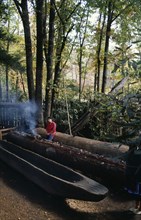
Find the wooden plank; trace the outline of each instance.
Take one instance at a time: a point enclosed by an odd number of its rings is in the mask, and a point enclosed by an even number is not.
[[[11,127],[13,128],[6,128],[0,129],[0,140],[3,140],[3,136],[4,138],[7,134],[15,129],[15,127]]]

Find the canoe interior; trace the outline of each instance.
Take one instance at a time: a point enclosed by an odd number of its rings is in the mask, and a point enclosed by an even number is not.
[[[56,162],[49,159],[47,159],[38,154],[32,152],[26,149],[24,149],[20,147],[10,143],[10,144],[6,142],[3,141],[2,146],[6,149],[20,157],[26,160],[31,162],[32,164],[45,171],[49,174],[55,176],[64,180],[65,181],[73,182],[80,181],[84,178],[80,175],[76,175],[78,174],[71,169]]]
[[[0,150],[1,154],[4,153],[4,149],[7,153],[10,152],[9,155],[10,157],[10,153],[11,153],[17,157],[23,161],[24,160],[28,162],[25,164],[31,163],[33,167],[37,167],[38,174],[41,171],[48,176],[53,179],[54,177],[55,183],[55,185],[57,180],[58,182],[58,187],[61,183],[65,185],[60,185],[61,187],[67,185],[66,190],[69,189],[69,191],[71,191],[71,186],[72,188],[72,193],[77,192],[75,188],[79,189],[78,190],[78,192],[82,190],[82,194],[84,193],[84,195],[74,195],[72,194],[72,198],[76,196],[76,198],[84,199],[83,198],[83,196],[88,197],[86,200],[95,201],[99,201],[107,196],[108,190],[106,187],[91,179],[86,177],[86,176],[80,174],[67,167],[49,159],[43,157],[39,155],[28,150],[22,148],[14,144],[9,143],[4,141],[0,141]],[[65,193],[66,196],[68,194],[71,199],[71,192],[66,192]],[[3,155],[0,155],[1,159]],[[61,188],[62,192],[63,194],[63,190]],[[65,191],[65,186],[64,189]],[[86,192],[86,196],[85,195]]]

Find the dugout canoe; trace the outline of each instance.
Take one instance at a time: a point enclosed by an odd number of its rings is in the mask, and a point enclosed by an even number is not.
[[[92,201],[97,202],[105,198],[108,193],[108,189],[103,185],[67,167],[49,159],[45,158],[40,155],[18,146],[5,141],[0,141],[0,159],[16,170],[22,174],[27,178],[39,186],[43,189],[48,193],[59,197],[75,199],[87,201]]]
[[[91,152],[72,146],[62,144],[58,142],[47,141],[46,139],[40,138],[39,139],[35,136],[24,132],[13,131],[9,132],[6,138],[7,141],[23,148],[34,152],[44,157],[55,161],[74,170],[80,171],[82,173],[86,176],[88,176],[93,179],[94,179],[102,184],[112,188],[114,187],[123,188],[125,181],[125,162],[123,159],[125,153],[121,153],[119,158],[115,156],[118,154],[113,154],[108,157],[107,155],[103,154],[92,154]]]

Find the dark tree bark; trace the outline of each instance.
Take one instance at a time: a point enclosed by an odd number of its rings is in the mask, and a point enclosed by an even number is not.
[[[29,100],[34,100],[35,95],[34,90],[33,70],[32,59],[32,43],[31,39],[30,24],[29,20],[28,7],[27,0],[22,0],[21,3],[17,0],[14,0],[14,2],[17,8],[22,20],[24,29],[25,46],[26,54],[26,66],[27,78],[28,90],[29,96]]]
[[[64,7],[63,3],[62,3],[60,11],[57,10],[57,8],[55,8],[58,16],[60,20],[59,22],[58,33],[57,43],[56,50],[56,57],[55,70],[54,81],[53,83],[54,87],[52,93],[52,107],[53,107],[55,99],[56,90],[54,89],[57,88],[59,85],[59,83],[61,71],[61,60],[63,51],[65,47],[66,42],[69,34],[73,28],[74,24],[71,24],[68,29],[68,22],[70,21],[71,17],[81,3],[80,1],[68,15],[64,20],[63,17],[63,7]]]
[[[35,100],[36,101],[38,108],[37,115],[38,123],[39,125],[43,125],[42,107],[42,91],[43,67],[43,8],[44,0],[36,0],[36,31],[37,35],[36,58],[36,83]]]
[[[9,99],[9,76],[8,72],[10,71],[8,71],[9,69],[7,64],[5,69],[6,75],[6,100],[8,103]]]
[[[55,0],[50,0],[50,7],[49,24],[49,33],[48,46],[48,50],[46,55],[47,73],[46,91],[45,104],[45,122],[47,118],[47,117],[51,115],[52,103],[52,89],[53,71],[53,61],[54,43],[54,35],[55,31],[54,27],[55,17],[55,10],[54,6],[55,4]]]
[[[8,103],[9,99],[9,67],[7,63],[6,66],[6,70],[5,68],[6,72],[6,100]],[[10,45],[9,38],[7,41],[7,48],[6,49],[7,53],[9,53],[9,49]],[[10,26],[10,22],[8,19],[8,31],[9,33]]]
[[[0,101],[2,101],[2,83],[0,78]]]
[[[111,32],[111,27],[113,15],[113,5],[112,1],[109,1],[108,6],[108,16],[107,21],[106,36],[105,44],[104,55],[104,62],[103,73],[102,84],[102,88],[101,92],[104,93],[105,93],[106,84],[107,80],[107,69],[108,57],[109,47],[109,43]]]
[[[55,99],[56,89],[59,85],[60,76],[61,72],[61,65],[60,67],[61,61],[62,53],[65,46],[66,41],[67,39],[65,35],[65,31],[63,30],[62,29],[62,25],[60,25],[60,27],[58,31],[57,47],[56,50],[56,57],[55,70],[54,81],[53,83],[54,87],[52,93],[52,106],[53,106]],[[64,26],[63,29],[65,29]],[[62,38],[63,35],[63,40]]]
[[[82,91],[82,77],[83,73],[82,68],[83,52],[83,48],[86,36],[87,28],[89,13],[89,9],[88,9],[86,17],[86,21],[85,26],[84,33],[81,33],[81,25],[85,25],[83,24],[84,12],[83,15],[82,14],[80,22],[80,26],[79,41],[79,45],[80,51],[78,59],[79,73],[79,101],[81,101]]]
[[[109,43],[111,32],[111,26],[114,21],[123,13],[126,13],[126,10],[131,7],[132,7],[133,3],[133,2],[129,4],[125,5],[127,6],[123,8],[123,9],[118,12],[120,13],[116,13],[116,8],[115,1],[112,0],[108,1],[108,8],[107,6],[108,12],[107,11],[108,15],[107,21],[106,34],[105,44],[104,55],[104,62],[103,73],[102,84],[102,88],[101,92],[104,93],[105,93],[105,91],[107,80],[107,73],[108,57],[109,47]]]
[[[105,24],[106,13],[104,13],[104,15],[101,30],[100,28],[99,38],[97,52],[97,71],[96,76],[97,74],[96,81],[96,86],[98,93],[100,90],[100,80],[101,64],[101,57],[100,59],[101,51],[102,43],[103,35],[103,31]],[[99,25],[101,25],[102,16],[102,12],[100,15],[99,21]]]
[[[24,96],[27,97],[26,90],[25,91],[25,86],[22,73],[20,73],[21,78],[21,82],[23,90]]]
[[[80,42],[80,51],[78,64],[79,68],[79,101],[81,101],[82,89],[82,55],[83,57],[82,52],[83,48],[82,50],[83,45],[84,44]]]

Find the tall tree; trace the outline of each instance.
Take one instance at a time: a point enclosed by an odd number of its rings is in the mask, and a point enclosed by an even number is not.
[[[45,106],[45,122],[47,118],[47,117],[51,115],[52,105],[52,92],[53,70],[53,61],[54,43],[55,27],[54,21],[55,23],[55,0],[50,0],[50,4],[49,21],[49,29],[48,46],[48,50],[46,54],[47,73],[46,88]]]
[[[43,11],[44,7],[44,0],[36,0],[36,31],[37,35],[36,52],[36,82],[35,99],[36,103],[38,107],[37,117],[38,119],[38,125],[42,125],[43,124],[42,109],[42,89],[43,71],[43,37],[44,39],[43,32],[43,25],[44,15]]]
[[[83,58],[84,52],[85,42],[87,30],[89,14],[89,8],[85,9],[82,10],[84,10],[80,16],[80,20],[79,35],[78,33],[79,37],[79,49],[78,58],[79,74],[79,101],[81,101],[82,93],[82,85],[83,69]],[[86,10],[86,14],[85,16],[85,12]]]
[[[21,17],[22,23],[23,21],[24,35],[25,41],[26,59],[26,64],[27,80],[29,96],[29,100],[34,100],[35,97],[34,86],[33,67],[33,63],[32,46],[31,34],[30,25],[29,17],[28,4],[28,0],[23,0],[19,1],[17,0],[13,0]]]
[[[107,11],[108,16],[107,14],[108,18],[107,16],[106,33],[105,45],[104,54],[104,64],[103,71],[102,86],[102,90],[101,90],[104,94],[105,90],[107,77],[107,67],[108,57],[109,45],[109,41],[111,33],[111,25],[113,21],[112,22],[113,18],[114,8],[113,0],[109,0],[111,1],[108,1],[108,5],[107,7],[108,13]]]
[[[7,63],[6,66],[5,70],[6,74],[6,100],[9,101],[9,73],[8,75],[9,67]],[[7,33],[9,37],[10,34],[10,16],[8,16]],[[7,53],[9,53],[10,41],[8,36],[6,48]],[[10,14],[10,10],[8,10],[9,12]]]
[[[105,40],[104,57],[103,75],[102,80],[102,87],[101,92],[104,93],[105,93],[106,86],[107,80],[107,70],[108,60],[109,46],[109,42],[111,35],[111,28],[112,24],[122,13],[126,13],[129,7],[130,8],[133,4],[134,3],[129,3],[121,1],[122,2],[116,2],[113,0],[108,0],[107,2],[106,0],[107,6],[107,20],[106,27]]]
[[[58,22],[57,31],[58,29],[56,44],[56,48],[55,63],[55,67],[54,78],[52,96],[52,107],[53,105],[55,100],[56,88],[58,88],[61,74],[61,60],[64,49],[67,42],[68,37],[70,33],[73,29],[74,25],[72,17],[77,13],[78,8],[81,3],[81,0],[76,4],[74,5],[71,1],[71,5],[67,0],[61,0],[60,3],[59,7],[58,7],[55,5],[56,12],[58,16]]]
[[[104,30],[106,15],[105,10],[103,14],[103,12],[100,12],[98,24],[98,28],[97,33],[98,31],[97,35],[98,35],[97,43],[96,56],[97,60],[96,69],[95,87],[95,91],[98,90],[96,91],[100,92],[100,80],[101,76],[100,78],[101,68],[101,52],[104,34]]]

